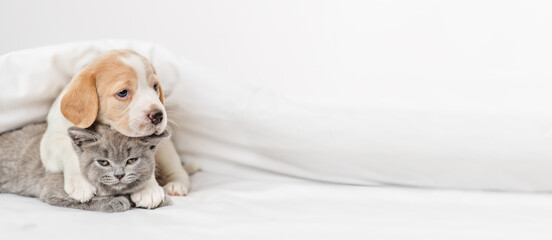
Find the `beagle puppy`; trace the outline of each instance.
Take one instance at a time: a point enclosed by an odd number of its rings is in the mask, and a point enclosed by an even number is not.
[[[144,57],[133,51],[127,50],[113,50],[100,55],[73,77],[71,81],[52,105],[47,118],[48,127],[41,141],[40,149],[41,159],[47,170],[54,172],[64,171],[64,188],[68,195],[77,200],[84,202],[92,198],[95,194],[96,188],[84,179],[80,171],[77,156],[73,149],[67,130],[71,126],[86,128],[96,121],[107,124],[119,132],[130,137],[137,137],[163,133],[167,125],[167,115],[164,105],[164,97],[162,88],[155,70],[151,63]],[[159,144],[156,156],[156,163],[160,170],[161,178],[165,184],[162,188],[157,182],[154,173],[151,177],[145,188],[131,195],[131,199],[138,207],[151,208],[158,206],[165,199],[165,191],[170,195],[183,196],[187,194],[190,184],[189,177],[182,165],[174,146],[170,140],[166,140]]]

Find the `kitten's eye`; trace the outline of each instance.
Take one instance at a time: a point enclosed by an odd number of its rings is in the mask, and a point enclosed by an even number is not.
[[[123,90],[119,92],[118,91],[117,96],[122,99],[126,98],[129,94],[130,93],[126,90]]]
[[[131,165],[137,162],[138,160],[138,158],[132,158],[128,159],[126,163],[127,165]]]
[[[108,166],[110,164],[109,161],[105,160],[97,160],[98,164],[100,164],[102,166]]]
[[[153,88],[156,92],[158,89],[158,84],[154,84]]]

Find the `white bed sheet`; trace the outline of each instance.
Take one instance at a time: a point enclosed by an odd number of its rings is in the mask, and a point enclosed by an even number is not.
[[[108,214],[61,208],[48,205],[36,199],[5,194],[0,194],[0,233],[10,239],[34,239],[46,237],[52,239],[241,239],[435,239],[552,239],[552,196],[545,194],[510,193],[355,186],[327,184],[289,179],[265,180],[238,178],[203,172],[193,175],[193,190],[188,197],[173,198],[173,205],[155,210],[135,209],[122,213]]]

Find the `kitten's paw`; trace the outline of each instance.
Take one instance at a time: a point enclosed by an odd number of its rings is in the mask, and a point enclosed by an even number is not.
[[[119,196],[121,197],[116,197],[111,200],[106,204],[108,205],[103,206],[101,210],[104,212],[122,212],[130,209],[131,205],[130,201],[127,197]]]
[[[156,184],[157,185],[150,185],[139,191],[132,194],[131,195],[131,199],[136,205],[136,207],[140,207],[149,209],[157,207],[165,198],[165,194],[163,188]]]
[[[188,193],[189,186],[183,183],[175,181],[173,181],[168,183],[163,187],[166,193],[171,196],[186,196]]]
[[[86,202],[90,200],[94,196],[96,192],[96,188],[81,176],[73,177],[65,178],[64,187],[65,192],[72,198],[81,202]]]

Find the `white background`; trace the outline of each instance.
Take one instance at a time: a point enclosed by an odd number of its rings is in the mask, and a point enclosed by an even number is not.
[[[162,45],[194,62],[206,65],[230,78],[251,82],[300,102],[356,109],[364,118],[333,111],[310,112],[264,92],[245,92],[244,97],[222,91],[225,85],[205,83],[197,79],[188,82],[205,101],[178,99],[189,111],[180,133],[180,147],[199,159],[205,171],[194,175],[192,192],[187,198],[174,198],[174,207],[155,210],[132,210],[125,214],[107,215],[49,207],[35,199],[1,194],[0,223],[3,235],[32,238],[51,236],[57,239],[96,238],[88,226],[95,226],[100,234],[123,238],[159,238],[159,232],[171,238],[208,239],[219,237],[227,239],[444,239],[552,239],[550,229],[552,202],[550,194],[516,194],[495,192],[363,187],[306,182],[260,181],[256,175],[225,169],[244,166],[294,176],[331,182],[376,182],[410,186],[550,192],[552,188],[552,54],[552,1],[448,1],[444,0],[396,1],[297,1],[293,0],[225,1],[143,1],[0,0],[0,54],[15,50],[52,44],[108,38],[145,40]],[[1,78],[3,94],[15,92],[10,88],[13,79],[30,77],[22,73],[12,78]],[[5,64],[14,72],[39,61],[31,59]],[[37,94],[27,94],[21,101],[36,105]],[[130,223],[130,231],[121,231],[121,223]],[[46,81],[30,75],[40,85]]]
[[[409,90],[421,84],[444,93],[417,99],[423,103],[448,95],[447,89],[463,87],[463,80],[498,79],[505,81],[517,81],[526,76],[550,77],[552,30],[552,2],[548,1],[309,1],[282,0],[276,1],[166,1],[111,1],[107,0],[85,1],[58,0],[48,1],[27,1],[1,0],[0,5],[0,54],[14,50],[59,43],[106,38],[123,38],[149,41],[166,47],[196,62],[206,65],[231,78],[245,80],[274,90],[296,100],[338,105],[367,105],[365,95],[375,95],[370,101],[381,101],[406,95],[416,98]]]

